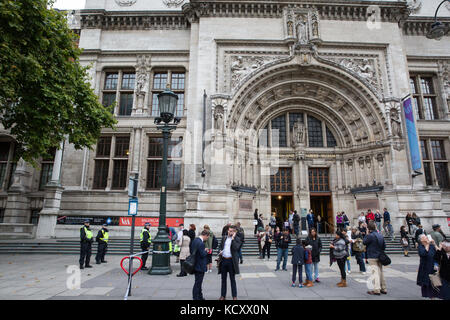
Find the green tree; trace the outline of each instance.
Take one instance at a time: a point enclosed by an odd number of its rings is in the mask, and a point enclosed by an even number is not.
[[[80,65],[79,58],[82,51],[77,44],[78,37],[68,26],[65,14],[52,8],[53,0],[0,0],[0,121],[4,128],[15,137],[17,143],[16,158],[21,157],[34,165],[41,156],[48,156],[48,150],[59,147],[61,141],[67,137],[77,150],[94,145],[99,137],[102,127],[114,128],[116,121],[113,117],[111,107],[104,107],[99,101],[89,83],[88,68]]]

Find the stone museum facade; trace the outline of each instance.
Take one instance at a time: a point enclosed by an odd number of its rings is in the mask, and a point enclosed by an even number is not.
[[[88,217],[97,225],[109,220],[114,235],[127,236],[128,176],[139,174],[139,217],[157,218],[159,214],[159,194],[162,136],[153,120],[159,115],[157,95],[168,86],[179,97],[176,114],[182,120],[172,135],[169,150],[167,216],[172,223],[197,224],[197,231],[207,223],[216,233],[229,221],[240,221],[249,232],[253,229],[253,212],[257,208],[267,223],[270,213],[275,211],[279,221],[285,220],[290,209],[303,213],[311,208],[332,229],[337,211],[345,211],[354,225],[361,211],[389,208],[396,233],[404,221],[407,212],[417,212],[426,230],[438,222],[447,234],[450,215],[449,161],[450,157],[450,36],[435,41],[427,38],[439,0],[379,1],[347,0],[244,0],[87,0],[85,9],[68,13],[69,25],[80,35],[79,46],[84,50],[81,59],[83,65],[91,65],[90,82],[101,102],[106,106],[116,102],[114,113],[118,121],[116,131],[104,129],[96,147],[77,151],[67,142],[49,159],[43,159],[37,169],[21,160],[13,162],[14,138],[5,131],[0,137],[0,191],[0,237],[77,237],[81,218]],[[409,141],[404,110],[408,101],[412,101],[418,141]],[[410,152],[414,142],[420,148],[421,168],[413,171]],[[450,24],[450,7],[448,3],[439,8],[438,20]]]

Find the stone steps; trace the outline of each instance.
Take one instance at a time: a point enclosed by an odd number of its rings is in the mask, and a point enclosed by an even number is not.
[[[72,238],[70,239],[42,240],[26,240],[22,241],[14,240],[4,241],[0,240],[0,254],[79,254],[80,244],[78,239]],[[130,251],[130,240],[125,238],[119,239],[111,239],[108,246],[108,254],[119,255],[128,255]],[[258,246],[256,237],[251,236],[246,238],[245,244],[243,247],[243,255],[248,256],[254,256],[258,255]],[[393,241],[389,238],[386,238],[386,253],[391,254],[402,254],[403,252],[398,239]],[[329,253],[328,247],[333,237],[321,237],[323,247],[322,254],[327,256]],[[139,239],[135,239],[133,252],[136,253],[141,251],[139,244]],[[92,248],[92,254],[97,253],[97,246],[94,241]],[[271,245],[271,255],[276,255],[276,250],[275,245]],[[416,248],[410,251],[413,254],[417,253]],[[293,247],[295,243],[291,243],[289,249]]]

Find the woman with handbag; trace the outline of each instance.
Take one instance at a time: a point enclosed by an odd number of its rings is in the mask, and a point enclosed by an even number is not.
[[[421,234],[419,238],[420,243],[419,245],[418,252],[420,257],[420,261],[418,273],[417,278],[417,285],[421,286],[422,297],[433,299],[439,296],[438,291],[433,287],[430,279],[430,275],[434,274],[435,270],[434,261],[436,252],[436,248],[432,239],[431,242],[425,234]]]
[[[406,227],[404,226],[403,225],[400,229],[401,239],[401,245],[403,249],[405,258],[406,257],[409,257],[408,251],[410,250],[410,247],[408,235],[406,231]]]

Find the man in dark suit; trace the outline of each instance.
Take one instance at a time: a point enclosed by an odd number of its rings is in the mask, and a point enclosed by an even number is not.
[[[203,230],[199,237],[195,238],[192,244],[191,250],[191,254],[195,254],[195,259],[194,272],[195,280],[193,288],[193,300],[205,300],[202,293],[202,284],[205,272],[207,271],[207,253],[208,249],[206,249],[204,243],[209,237],[209,231]]]
[[[235,275],[240,273],[239,268],[239,250],[241,246],[242,242],[241,237],[237,233],[236,226],[233,225],[228,228],[228,235],[222,237],[222,240],[219,249],[220,250],[219,254],[222,258],[219,267],[219,274],[221,274],[221,296],[219,300],[225,300],[227,288],[227,274],[230,274],[231,288],[233,300],[237,300],[237,290],[235,278]]]

